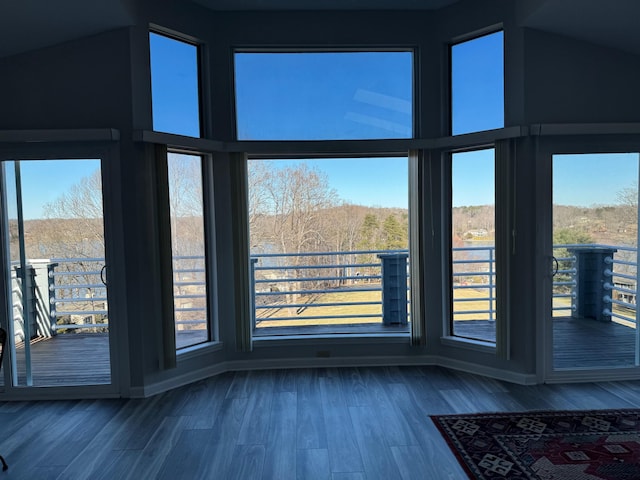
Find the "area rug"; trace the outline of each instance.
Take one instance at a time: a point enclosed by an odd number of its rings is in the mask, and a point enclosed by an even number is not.
[[[571,411],[444,415],[430,416],[471,479],[609,480],[640,480],[640,410],[600,410],[596,411]]]

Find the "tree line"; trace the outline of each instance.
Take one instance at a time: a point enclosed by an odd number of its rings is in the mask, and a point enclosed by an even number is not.
[[[248,199],[251,251],[255,253],[288,253],[367,250],[391,250],[408,248],[408,213],[406,209],[364,206],[345,202],[330,185],[326,173],[302,163],[282,167],[275,161],[250,161],[248,167]],[[25,225],[27,258],[96,257],[104,256],[104,240],[100,172],[96,171],[44,206],[42,219],[27,221]],[[570,237],[577,241],[586,238],[600,242],[614,241],[632,244],[637,233],[636,192],[620,191],[620,204],[586,207],[553,205],[554,231],[561,231],[559,240],[564,243]],[[202,185],[198,156],[169,161],[170,201],[174,255],[195,255],[204,252]],[[492,239],[495,232],[495,210],[493,205],[455,207],[452,211],[454,245],[473,239]],[[9,221],[9,233],[12,257],[17,255],[17,222]],[[485,231],[487,238],[479,238]]]

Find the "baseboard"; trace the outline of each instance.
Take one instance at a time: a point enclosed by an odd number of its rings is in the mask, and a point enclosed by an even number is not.
[[[545,383],[551,384],[564,383],[602,382],[619,381],[634,381],[640,379],[640,369],[636,367],[632,367],[624,369],[614,369],[610,370],[604,369],[600,371],[589,370],[581,371],[574,370],[565,372],[561,371],[555,371],[552,375],[545,379]]]
[[[215,376],[230,370],[227,365],[227,362],[223,362],[208,367],[192,371],[157,382],[148,384],[141,387],[134,387],[130,389],[130,394],[131,398],[145,398],[196,382],[208,378]]]
[[[403,366],[439,366],[478,375],[523,385],[532,385],[537,383],[535,374],[525,374],[507,371],[452,359],[428,355],[423,356],[361,357],[300,358],[284,359],[272,359],[244,360],[223,362],[212,366],[196,370],[164,380],[141,387],[132,388],[130,392],[132,398],[141,398],[151,396],[229,371],[237,371],[279,369],[311,368],[348,367]]]
[[[535,372],[530,374],[510,371],[462,361],[444,357],[439,357],[437,363],[438,366],[495,379],[512,383],[523,385],[534,385],[538,383]]]

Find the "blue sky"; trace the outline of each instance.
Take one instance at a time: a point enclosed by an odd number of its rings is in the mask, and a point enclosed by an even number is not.
[[[452,203],[453,207],[495,204],[495,176],[494,161],[495,155],[494,148],[474,151],[457,153],[453,155],[452,162]]]
[[[599,205],[611,205],[619,203],[617,197],[619,192],[626,188],[636,188],[638,184],[638,168],[640,156],[638,153],[618,153],[614,154],[595,154],[553,155],[553,203],[561,205],[590,206]]]
[[[277,168],[284,168],[304,162],[309,168],[316,168],[326,174],[330,187],[336,190],[338,197],[346,203],[378,207],[388,207],[407,208],[408,202],[408,159],[404,157],[388,158],[345,158],[294,160],[275,160],[269,163]]]
[[[75,160],[58,159],[44,160],[29,160],[20,162],[20,167],[23,203],[23,214],[25,219],[34,219],[43,218],[43,208],[46,203],[52,202],[69,190],[74,185],[80,183],[81,179],[92,175],[100,166],[100,161],[96,159]],[[5,176],[8,189],[8,208],[10,218],[17,218],[15,199],[15,175],[14,162],[4,162]]]
[[[235,61],[238,125],[238,134],[240,139],[348,139],[411,138],[413,121],[413,53],[405,51],[383,52],[283,53],[236,53]],[[502,127],[504,122],[502,49],[504,35],[496,33],[452,46],[452,101],[453,133],[458,133]],[[199,136],[197,64],[197,47],[151,33],[151,49],[153,120],[155,130],[192,136]],[[614,204],[619,190],[635,185],[638,175],[638,154],[627,155],[559,156],[554,157],[554,203],[574,205]],[[407,208],[407,159],[372,159],[354,159],[308,160],[311,164],[326,173],[331,185],[343,200],[364,205]],[[100,166],[97,161],[34,162],[26,161],[22,163],[25,219],[42,217],[42,205],[53,200]],[[454,164],[454,206],[493,204],[493,169],[491,165],[492,152],[480,151],[457,155]]]
[[[497,32],[454,45],[451,49],[452,131],[454,135],[478,131],[500,128],[504,127],[504,95],[503,32]]]
[[[327,52],[321,53],[236,53],[235,58],[236,104],[238,138],[242,140],[304,140],[406,138],[412,137],[412,98],[413,82],[412,52]]]

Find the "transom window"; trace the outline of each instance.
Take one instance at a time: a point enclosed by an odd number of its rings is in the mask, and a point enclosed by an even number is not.
[[[237,137],[241,140],[321,140],[409,138],[413,137],[413,54],[408,51],[371,51],[367,52],[329,52],[265,53],[239,52],[235,54],[235,93],[237,121]]]
[[[453,135],[500,128],[504,128],[504,59],[503,32],[499,31],[456,44],[451,46],[451,129]]]
[[[200,137],[200,119],[198,65],[198,46],[186,42],[151,32],[150,37],[151,80],[152,90],[153,129],[157,131],[195,137]]]

